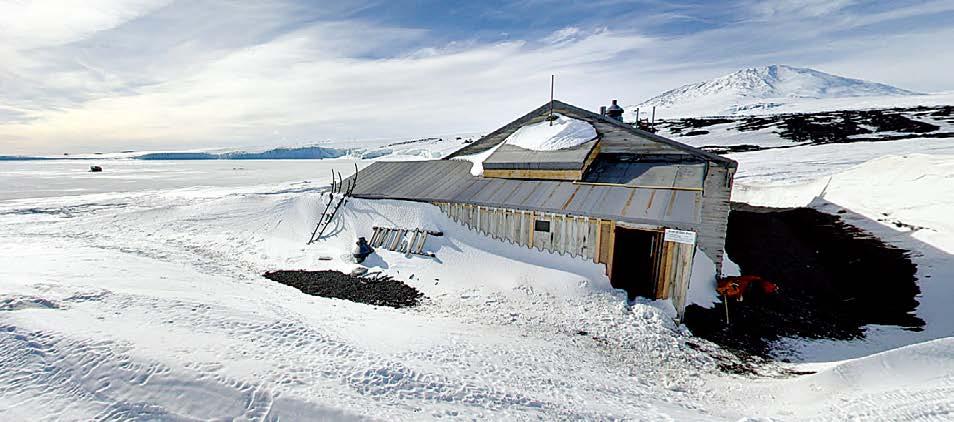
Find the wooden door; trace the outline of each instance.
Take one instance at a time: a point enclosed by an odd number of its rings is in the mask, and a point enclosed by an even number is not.
[[[695,249],[696,233],[689,231],[673,230],[667,229],[664,233],[659,263],[658,282],[656,291],[658,299],[671,299],[680,319],[681,319],[685,308],[691,275],[692,265]]]

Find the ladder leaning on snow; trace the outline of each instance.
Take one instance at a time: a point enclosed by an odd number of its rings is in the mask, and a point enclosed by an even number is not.
[[[408,229],[391,228],[374,226],[371,241],[369,242],[372,247],[378,247],[393,251],[426,256],[434,256],[434,252],[425,252],[424,247],[429,236],[443,236],[442,232],[429,231],[421,229],[408,230]]]
[[[340,208],[352,194],[357,180],[358,167],[355,163],[355,173],[343,195],[341,193],[344,182],[340,172],[337,173],[337,184],[335,178],[336,174],[332,169],[332,179],[331,188],[328,194],[328,201],[319,217],[318,222],[307,244],[311,244],[322,237],[327,229],[330,225]]]

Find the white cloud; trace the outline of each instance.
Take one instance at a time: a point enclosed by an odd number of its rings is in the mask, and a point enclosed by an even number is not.
[[[542,40],[543,42],[553,44],[557,44],[563,42],[569,41],[575,39],[581,32],[580,28],[574,27],[566,27],[553,32]]]
[[[749,4],[749,6],[756,17],[764,19],[792,19],[816,17],[831,14],[858,3],[854,0],[760,0]]]
[[[99,31],[111,28],[163,6],[171,0],[89,0],[79,1],[33,0],[1,0],[0,5],[0,46],[13,46],[20,50],[61,44],[77,40]]]
[[[950,29],[900,30],[881,36],[845,33],[833,39],[829,33],[947,10],[943,2],[898,8],[889,12],[861,14],[847,11],[847,2],[775,1],[760,10],[750,2],[742,3],[748,12],[736,23],[676,36],[648,36],[634,28],[596,29],[569,26],[537,38],[494,43],[462,38],[438,45],[429,41],[429,29],[390,26],[352,19],[341,21],[342,11],[290,3],[188,2],[99,2],[73,19],[62,15],[73,13],[44,7],[17,15],[23,22],[0,31],[0,153],[58,153],[66,151],[256,145],[336,139],[391,138],[492,129],[547,101],[550,74],[557,74],[556,97],[594,110],[612,98],[634,103],[683,83],[709,78],[745,66],[780,62],[823,69],[924,91],[954,88],[946,75],[953,58],[947,53],[920,48],[934,36],[951,38]],[[33,39],[31,26],[51,28],[49,34]],[[3,2],[0,11],[13,10],[10,2]],[[797,20],[792,14],[815,18]]]
[[[36,110],[32,121],[0,125],[0,132],[7,140],[2,148],[51,152],[80,147],[128,144],[174,147],[195,146],[224,139],[234,143],[269,143],[283,139],[314,140],[335,137],[384,137],[413,136],[427,131],[478,130],[498,124],[546,101],[549,73],[558,72],[563,95],[578,95],[588,79],[604,72],[603,64],[623,52],[648,45],[645,37],[600,31],[573,42],[533,47],[521,41],[436,50],[431,54],[379,59],[347,57],[340,45],[359,44],[358,51],[370,51],[403,38],[420,36],[420,31],[397,28],[373,28],[353,23],[318,23],[258,45],[237,49],[203,63],[196,72],[156,84],[149,84],[124,95],[112,95],[85,101],[72,107],[52,110]]]

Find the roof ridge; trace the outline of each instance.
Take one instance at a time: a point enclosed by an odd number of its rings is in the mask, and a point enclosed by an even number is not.
[[[737,167],[737,162],[731,159],[646,131],[637,128],[630,124],[610,118],[559,100],[553,99],[552,104],[589,118],[613,125],[636,136],[656,142],[662,143],[708,161],[714,161],[724,163],[732,167]],[[522,116],[504,125],[474,142],[448,155],[443,159],[450,159],[462,156],[462,152],[467,150],[466,155],[482,152],[506,140],[505,139],[488,146],[481,145],[481,142],[499,135],[503,132],[510,130],[513,126],[523,122],[527,122],[541,115],[550,108],[551,102],[549,101]],[[469,150],[471,145],[475,145],[482,149],[475,152]]]
[[[673,147],[710,160],[724,162],[733,166],[737,166],[737,161],[674,140],[637,128],[630,124],[614,119],[608,117],[558,100],[553,101],[576,112],[589,115],[604,122],[609,123],[626,130],[635,135],[666,144]],[[548,101],[543,107],[549,107]]]

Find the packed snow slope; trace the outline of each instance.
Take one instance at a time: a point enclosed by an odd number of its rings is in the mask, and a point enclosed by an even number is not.
[[[311,246],[305,244],[322,208],[325,173],[354,167],[345,160],[322,160],[284,181],[244,181],[244,171],[222,166],[197,166],[193,161],[168,162],[156,179],[182,172],[192,174],[193,187],[155,181],[136,190],[2,198],[0,210],[0,420],[101,419],[415,420],[447,417],[489,419],[736,419],[740,414],[725,414],[709,402],[705,379],[718,376],[711,346],[686,347],[693,338],[673,322],[667,304],[626,304],[624,295],[611,289],[601,267],[588,260],[557,256],[492,240],[452,222],[432,205],[349,199],[327,238]],[[365,264],[414,286],[428,297],[424,306],[399,310],[311,296],[261,277],[262,272],[278,269],[352,269],[347,259],[355,235],[368,235],[373,225],[441,230],[426,245],[436,259],[378,250]],[[75,161],[56,161],[36,170],[16,162],[21,182],[31,173],[39,187],[45,174],[78,166]],[[289,163],[257,162],[278,170]],[[135,179],[135,173],[112,176]]]
[[[657,107],[657,117],[671,117],[744,114],[779,108],[792,100],[870,97],[891,97],[915,95],[916,93],[887,85],[834,75],[811,69],[780,65],[771,65],[744,69],[711,80],[685,85],[663,93],[644,102],[627,107],[627,121],[635,121],[636,108],[642,109],[644,119],[653,107]]]
[[[729,386],[718,393],[739,397],[734,401],[729,401],[729,408],[748,409],[765,420],[820,420],[843,421],[847,420],[896,421],[912,420],[927,421],[948,421],[954,419],[954,358],[954,338],[947,337],[839,363],[820,370],[816,373],[783,380],[753,380]]]

